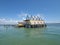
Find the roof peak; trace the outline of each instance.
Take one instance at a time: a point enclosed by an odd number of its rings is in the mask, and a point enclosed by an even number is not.
[[[33,15],[35,16],[30,15],[32,16],[28,15],[27,14],[26,20],[43,20],[41,17],[36,15],[37,16]]]

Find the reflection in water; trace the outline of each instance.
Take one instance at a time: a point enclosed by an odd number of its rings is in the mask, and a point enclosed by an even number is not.
[[[43,34],[46,30],[45,29],[47,28],[28,28],[30,29],[24,28],[25,32],[27,37],[32,37],[36,38],[37,37],[38,38],[42,36],[40,35],[44,35]]]
[[[39,38],[43,36],[45,31],[46,31],[46,30],[45,26],[44,28],[21,28],[10,26],[2,26],[3,30],[3,32],[8,33],[8,35],[12,35],[11,34],[15,37],[16,36],[21,38],[25,37],[23,38]]]

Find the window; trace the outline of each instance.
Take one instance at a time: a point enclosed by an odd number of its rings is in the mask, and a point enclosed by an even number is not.
[[[33,23],[36,24],[36,22]]]
[[[38,22],[37,22],[38,24],[40,23]]]

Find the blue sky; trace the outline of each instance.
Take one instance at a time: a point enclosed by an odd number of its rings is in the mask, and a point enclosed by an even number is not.
[[[8,20],[12,21],[15,20],[22,20],[22,16],[23,17],[22,15],[28,14],[31,15],[35,15],[40,14],[43,18],[44,16],[45,21],[48,22],[60,22],[60,0],[0,0],[0,21],[3,20],[2,23],[5,19],[5,21]]]

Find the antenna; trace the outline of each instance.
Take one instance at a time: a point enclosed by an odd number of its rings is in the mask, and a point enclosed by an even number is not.
[[[26,20],[29,20],[29,16],[27,14]]]

